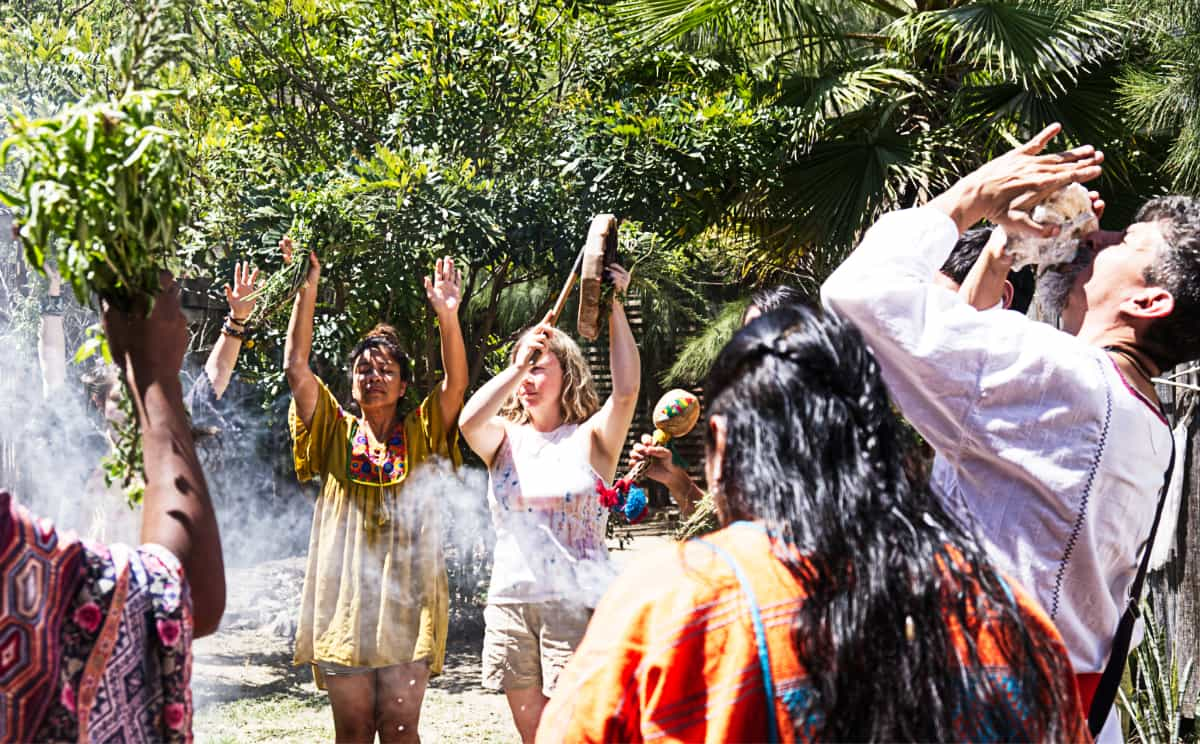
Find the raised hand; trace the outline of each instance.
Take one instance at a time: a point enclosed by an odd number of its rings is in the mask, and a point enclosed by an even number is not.
[[[526,369],[531,368],[540,355],[548,349],[548,339],[552,310],[540,323],[524,335],[520,341],[514,357],[514,365],[519,368]]]
[[[452,315],[457,314],[461,301],[461,272],[455,267],[454,260],[449,256],[436,260],[435,269],[433,275],[425,277],[424,284],[427,297],[436,314],[441,315]]]
[[[622,296],[627,290],[631,282],[631,273],[622,267],[620,264],[612,263],[606,267],[613,283],[617,295]]]
[[[1061,125],[1053,123],[1028,142],[985,164],[962,179],[929,204],[945,211],[963,231],[982,218],[1007,228],[1009,235],[1052,236],[1058,228],[1052,225],[1042,225],[1032,219],[1031,210],[1053,192],[1073,182],[1086,182],[1100,176],[1103,153],[1088,144],[1063,152],[1046,154],[1042,151],[1061,130]]]
[[[254,293],[259,274],[258,268],[251,269],[249,262],[236,262],[232,285],[228,283],[224,285],[224,291],[229,307],[231,320],[241,323],[246,321],[253,312],[256,304]]]
[[[61,286],[62,282],[61,277],[54,266],[47,262],[43,265],[48,282],[48,295],[52,297],[60,296],[61,292]]]

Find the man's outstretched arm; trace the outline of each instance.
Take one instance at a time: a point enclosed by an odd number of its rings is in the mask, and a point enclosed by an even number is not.
[[[879,360],[892,395],[907,418],[937,450],[952,457],[968,436],[966,424],[986,381],[1019,377],[1034,387],[1048,370],[1041,355],[1023,353],[1040,336],[1054,334],[1045,346],[1063,345],[1066,336],[1046,326],[1037,325],[1014,313],[980,313],[946,288],[933,284],[932,277],[948,256],[960,232],[985,217],[1013,232],[1046,234],[1045,229],[1032,223],[1025,211],[1065,184],[1097,177],[1102,155],[1087,147],[1052,155],[1039,154],[1058,129],[1052,126],[1026,145],[982,166],[924,207],[885,215],[865,236],[862,244],[821,287],[824,305],[856,324]]]

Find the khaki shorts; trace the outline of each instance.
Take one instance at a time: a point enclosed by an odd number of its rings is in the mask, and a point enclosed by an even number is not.
[[[583,637],[592,613],[591,609],[579,604],[555,601],[549,602],[489,605],[484,609],[485,631],[482,658],[483,686],[488,689],[502,691],[540,686],[544,695],[550,697],[558,677]]]

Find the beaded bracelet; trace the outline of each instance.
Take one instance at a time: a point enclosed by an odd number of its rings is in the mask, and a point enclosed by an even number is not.
[[[49,295],[42,298],[41,305],[41,314],[47,316],[63,316],[65,307],[65,301],[62,295]]]
[[[248,334],[246,329],[235,329],[228,318],[223,324],[221,331],[224,335],[236,338],[240,340],[245,340]]]

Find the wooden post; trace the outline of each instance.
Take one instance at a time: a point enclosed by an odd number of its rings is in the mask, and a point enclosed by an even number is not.
[[[1182,423],[1187,426],[1187,443],[1176,454],[1176,466],[1184,477],[1181,498],[1171,554],[1167,562],[1150,576],[1147,600],[1154,610],[1172,657],[1180,674],[1200,658],[1200,533],[1200,415],[1200,395],[1194,392],[1160,385],[1159,392],[1175,425]],[[1181,707],[1181,727],[1194,728],[1197,696],[1200,692],[1200,680],[1194,669],[1183,692],[1183,703]],[[1200,375],[1192,373],[1179,378],[1180,382],[1195,385],[1200,379]]]

